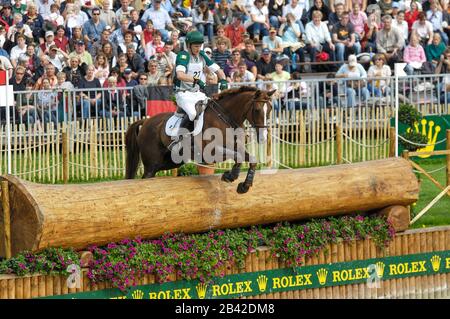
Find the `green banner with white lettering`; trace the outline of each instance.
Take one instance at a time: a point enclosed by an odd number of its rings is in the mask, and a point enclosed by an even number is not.
[[[46,298],[83,299],[192,299],[230,298],[305,289],[327,287],[342,285],[364,283],[375,285],[381,280],[399,279],[414,276],[441,274],[450,272],[450,251],[435,251],[437,252],[379,258],[310,266],[295,268],[279,269],[230,275],[220,278],[214,278],[212,283],[202,283],[197,280],[187,280],[138,286],[134,286],[126,292],[122,292],[118,289],[110,289],[48,297]]]

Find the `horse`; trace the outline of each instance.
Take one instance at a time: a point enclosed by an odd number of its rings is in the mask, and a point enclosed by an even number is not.
[[[275,91],[266,91],[248,86],[225,90],[209,99],[208,105],[204,111],[203,120],[202,134],[213,128],[221,132],[222,136],[227,136],[227,129],[243,129],[243,125],[246,119],[255,130],[256,128],[258,144],[264,142],[267,137],[267,121],[272,110],[271,97]],[[126,133],[125,141],[126,147],[126,179],[134,179],[141,157],[144,167],[144,173],[142,178],[153,178],[158,171],[178,168],[186,162],[174,162],[172,153],[169,149],[172,139],[165,132],[166,123],[173,113],[161,113],[149,118],[139,120],[130,125]],[[225,182],[233,182],[239,177],[242,160],[250,163],[245,181],[238,184],[237,192],[241,194],[246,193],[253,184],[257,164],[255,159],[242,148],[242,152],[234,151],[238,143],[244,146],[245,136],[233,137],[233,141],[230,136],[225,143],[218,142],[222,152],[232,156],[235,162],[231,170],[224,173],[221,178]],[[203,138],[200,143],[205,148],[207,141]],[[230,152],[230,141],[234,147]],[[202,162],[206,161],[202,157]]]

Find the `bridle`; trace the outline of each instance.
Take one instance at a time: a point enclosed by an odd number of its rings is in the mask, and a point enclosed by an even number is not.
[[[267,121],[267,109],[264,110],[264,122],[262,125],[260,124],[255,123],[256,102],[257,103],[265,103],[265,108],[267,108],[267,103],[271,103],[269,101],[269,99],[265,100],[258,100],[254,99],[250,102],[251,104],[251,106],[247,111],[245,115],[246,118],[251,109],[252,113],[252,120],[248,119],[252,127],[256,129],[263,129],[268,128]]]

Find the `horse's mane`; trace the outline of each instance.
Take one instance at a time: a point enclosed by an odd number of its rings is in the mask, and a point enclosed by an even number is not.
[[[222,92],[218,94],[214,97],[216,100],[220,100],[229,96],[234,95],[245,92],[250,92],[250,91],[254,92],[258,91],[258,88],[249,86],[241,86],[241,87],[229,89]]]

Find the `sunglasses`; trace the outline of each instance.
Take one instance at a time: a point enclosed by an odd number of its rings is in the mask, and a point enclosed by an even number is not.
[[[94,17],[96,15],[101,15],[98,13],[93,13]]]
[[[139,78],[139,80],[147,80],[147,78]]]

